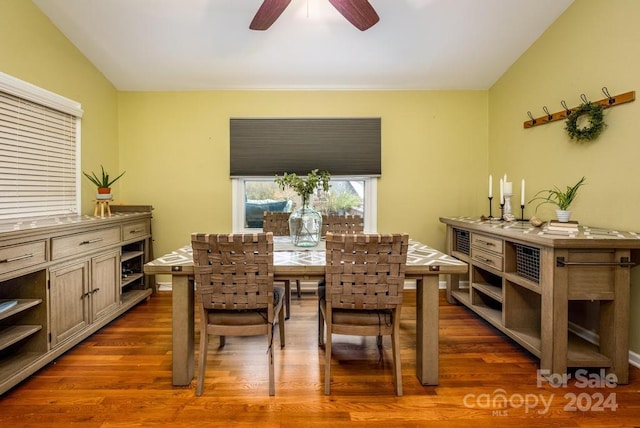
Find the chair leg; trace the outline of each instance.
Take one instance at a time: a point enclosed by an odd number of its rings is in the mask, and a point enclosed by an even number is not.
[[[274,370],[273,348],[272,344],[273,328],[268,328],[267,338],[268,354],[269,378],[269,395],[274,397],[275,393]]]
[[[318,300],[318,342],[319,346],[323,346],[324,344],[324,323],[325,323],[320,300]]]
[[[278,323],[279,327],[280,343],[281,348],[285,348],[285,322],[284,309],[285,308],[281,307],[278,313]]]
[[[402,378],[401,367],[400,350],[399,329],[399,321],[394,319],[394,323],[392,337],[393,359],[394,381],[396,393],[397,396],[402,396],[403,394]]]
[[[203,392],[205,372],[206,367],[208,344],[208,334],[206,330],[206,325],[201,324],[200,341],[199,349],[198,372],[198,376],[196,388],[196,396],[201,396]]]
[[[329,324],[327,326],[327,330],[325,344],[325,395],[330,395],[331,370],[331,364],[332,342],[332,336]]]
[[[285,315],[285,319],[289,319],[290,317],[290,307],[291,293],[290,280],[286,280],[284,281],[285,289],[285,308],[286,310]]]

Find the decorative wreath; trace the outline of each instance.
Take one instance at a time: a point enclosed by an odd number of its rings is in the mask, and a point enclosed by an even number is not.
[[[572,111],[572,112],[567,119],[565,128],[567,131],[570,138],[579,141],[590,141],[596,138],[602,131],[605,126],[603,114],[603,108],[598,104],[590,103],[586,103]],[[579,118],[584,115],[589,116],[589,121],[590,125],[582,128],[578,128],[577,123]]]

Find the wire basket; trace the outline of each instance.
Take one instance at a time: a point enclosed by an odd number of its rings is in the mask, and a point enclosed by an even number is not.
[[[466,255],[470,255],[470,235],[469,231],[454,228],[455,238],[455,244],[454,246],[455,250]]]
[[[527,246],[519,244],[514,244],[516,252],[516,273],[521,276],[535,282],[539,282],[540,268],[540,250],[537,248]]]

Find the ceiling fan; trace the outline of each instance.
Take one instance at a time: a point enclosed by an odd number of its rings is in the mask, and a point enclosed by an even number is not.
[[[379,21],[379,17],[374,9],[368,0],[328,0],[348,21],[361,31],[365,31]],[[267,30],[278,18],[287,7],[292,0],[264,0],[252,21],[249,28],[253,30]]]

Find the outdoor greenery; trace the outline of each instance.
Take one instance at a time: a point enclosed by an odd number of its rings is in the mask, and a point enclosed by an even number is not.
[[[94,172],[91,172],[91,175],[85,172],[82,173],[94,184],[99,188],[108,188],[120,178],[124,175],[126,171],[122,173],[115,178],[111,179],[108,173],[107,174],[101,164],[101,177],[97,176]]]
[[[310,197],[316,189],[321,189],[326,192],[329,190],[330,174],[326,171],[319,172],[317,168],[308,173],[306,178],[299,176],[294,173],[284,173],[283,176],[276,176],[274,182],[279,185],[282,190],[289,188],[293,189],[301,198],[303,207],[307,205],[310,199]]]
[[[557,206],[561,210],[568,210],[575,198],[578,190],[585,182],[585,177],[583,176],[575,185],[566,187],[566,190],[563,191],[559,188],[555,186],[551,189],[542,190],[536,194],[534,198],[529,201],[529,203],[537,200],[540,201],[536,209],[541,205],[549,203]]]

